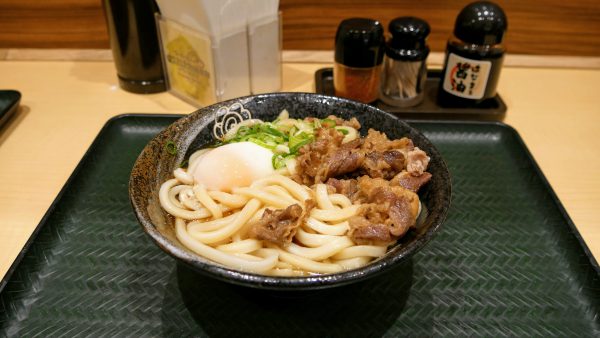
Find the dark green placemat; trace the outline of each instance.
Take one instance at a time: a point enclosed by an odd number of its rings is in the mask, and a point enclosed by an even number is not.
[[[14,267],[0,296],[0,334],[8,336],[208,336],[222,337],[245,336],[482,336],[594,336],[599,334],[599,282],[598,273],[544,179],[539,174],[518,136],[513,130],[500,124],[412,123],[431,139],[447,160],[453,179],[453,202],[448,220],[434,240],[403,266],[391,273],[366,282],[346,287],[309,293],[284,294],[246,289],[211,280],[180,266],[151,242],[137,223],[128,200],[127,187],[130,170],[136,157],[152,136],[174,121],[175,117],[131,115],[112,120],[101,133],[47,215],[19,264]]]

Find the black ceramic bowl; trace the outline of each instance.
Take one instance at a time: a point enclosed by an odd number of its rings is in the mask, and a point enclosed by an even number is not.
[[[143,228],[164,251],[202,273],[231,283],[258,288],[288,290],[318,289],[343,285],[366,279],[389,270],[398,265],[423,247],[436,233],[445,219],[450,204],[451,186],[448,169],[438,151],[424,135],[396,117],[374,107],[350,100],[308,93],[274,93],[234,99],[203,108],[176,121],[150,141],[139,156],[132,170],[129,185],[130,198],[136,215]],[[432,175],[432,180],[418,192],[427,214],[420,216],[416,231],[411,231],[394,245],[385,256],[361,268],[338,273],[303,277],[274,277],[240,271],[225,267],[199,256],[182,246],[176,238],[172,219],[159,206],[158,192],[161,184],[172,177],[172,171],[181,165],[191,152],[214,141],[215,121],[221,121],[225,110],[238,102],[251,112],[252,116],[267,121],[274,120],[284,108],[295,118],[311,116],[323,118],[331,114],[347,119],[355,116],[362,125],[361,131],[365,133],[370,127],[384,132],[391,138],[408,137],[431,157],[428,170]],[[179,151],[167,151],[165,145],[172,142]]]

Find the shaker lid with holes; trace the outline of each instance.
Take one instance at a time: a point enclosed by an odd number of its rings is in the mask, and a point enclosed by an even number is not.
[[[335,40],[335,62],[351,67],[368,68],[381,64],[383,59],[383,54],[384,38],[382,25],[376,20],[364,18],[351,18],[342,21],[338,27]]]
[[[501,43],[503,36],[507,29],[508,24],[506,15],[500,6],[492,2],[484,1],[478,1],[470,4],[461,10],[456,20],[454,31],[454,35],[461,40],[467,42],[475,44],[487,44],[489,45]]]
[[[418,61],[426,59],[430,50],[426,43],[426,39],[430,32],[430,27],[427,22],[419,18],[407,16],[405,17],[399,17],[393,20],[389,24],[388,29],[393,37],[387,42],[386,49],[386,55],[391,58],[398,60],[411,61]]]

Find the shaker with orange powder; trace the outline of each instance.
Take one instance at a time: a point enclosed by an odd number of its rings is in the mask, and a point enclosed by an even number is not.
[[[381,73],[381,68],[384,52],[384,41],[383,27],[378,21],[364,18],[352,18],[341,21],[336,34],[335,45],[334,81],[335,95],[367,103],[375,102],[378,97]]]

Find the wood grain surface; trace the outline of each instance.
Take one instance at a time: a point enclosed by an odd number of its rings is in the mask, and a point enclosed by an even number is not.
[[[0,0],[0,47],[40,48],[109,48],[108,36],[101,0]]]
[[[333,48],[333,39],[338,23],[344,18],[360,16],[378,19],[385,25],[395,17],[409,15],[418,16],[428,21],[432,27],[429,43],[434,51],[444,51],[446,38],[451,34],[456,16],[462,7],[471,0],[444,1],[440,0],[424,0],[418,1],[396,0],[281,0],[280,5],[283,15],[283,49],[314,50],[327,50]],[[556,55],[600,56],[600,0],[575,0],[571,1],[549,0],[520,1],[516,0],[496,0],[507,12],[509,23],[509,31],[506,38],[506,43],[510,53],[525,54]],[[108,38],[101,0],[0,0],[0,48],[108,48]]]
[[[457,0],[453,1],[435,0],[410,1],[378,0],[374,1],[352,0],[281,0],[281,7],[283,17],[284,49],[332,49],[335,32],[338,23],[345,18],[357,16],[374,18],[381,21],[386,28],[389,21],[398,16],[418,16],[428,21],[432,28],[429,43],[434,51],[443,51],[447,39],[453,30],[455,19],[460,10],[473,0]],[[596,0],[578,0],[574,1],[544,0],[521,1],[515,0],[497,0],[508,16],[509,26],[505,41],[510,52],[522,54],[563,55],[579,55],[596,56],[600,55],[600,3]]]

